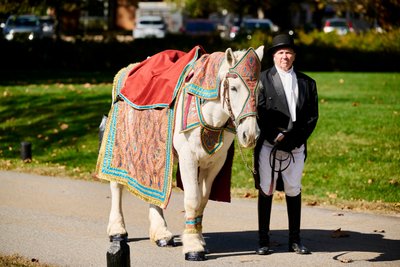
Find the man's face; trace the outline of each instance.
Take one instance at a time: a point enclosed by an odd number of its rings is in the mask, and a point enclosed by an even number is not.
[[[278,49],[273,55],[273,59],[276,66],[285,71],[289,71],[292,66],[295,59],[295,55],[296,55],[293,49],[289,48],[280,48],[282,49]]]

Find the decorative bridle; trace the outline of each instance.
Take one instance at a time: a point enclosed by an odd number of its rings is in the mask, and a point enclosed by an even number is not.
[[[257,95],[256,96],[258,86],[261,69],[261,64],[259,59],[253,48],[249,48],[238,62],[234,66],[230,68],[225,77],[223,87],[224,85],[224,103],[226,103],[229,114],[231,119],[234,123],[236,127],[243,118],[250,116],[257,116],[257,107],[256,103]],[[229,89],[229,82],[228,78],[232,78],[235,79],[240,78],[243,82],[246,88],[249,92],[249,96],[246,100],[244,105],[239,115],[235,119],[232,109],[230,100]]]
[[[226,103],[230,118],[235,126],[235,130],[237,128],[243,118],[250,116],[257,116],[257,91],[261,69],[261,62],[253,48],[249,48],[240,60],[232,67],[229,70],[225,77],[223,86],[224,86],[223,102]],[[232,109],[229,92],[229,82],[228,78],[232,78],[235,79],[240,78],[244,83],[246,88],[249,92],[249,96],[246,100],[244,106],[239,114],[235,119]],[[243,161],[248,169],[254,174],[256,173],[254,166],[254,161],[251,169],[244,158],[242,150],[239,144],[239,150]]]

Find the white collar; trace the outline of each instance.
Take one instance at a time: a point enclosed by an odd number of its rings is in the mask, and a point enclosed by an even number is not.
[[[279,74],[283,76],[291,74],[292,75],[294,74],[294,70],[293,65],[287,72],[281,69],[277,66],[275,66]]]

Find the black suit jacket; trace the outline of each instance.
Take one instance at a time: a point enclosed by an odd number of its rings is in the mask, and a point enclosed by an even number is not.
[[[291,117],[286,98],[282,82],[275,66],[262,72],[260,79],[262,86],[259,91],[258,106],[258,122],[261,132],[260,137],[256,146],[254,155],[255,157],[255,166],[258,171],[258,157],[262,144],[265,140],[274,145],[274,140],[281,131],[285,130],[289,130],[282,143],[284,150],[290,151],[297,147],[300,147],[303,143],[306,147],[307,140],[315,128],[318,120],[318,97],[316,83],[313,79],[301,72],[295,71],[297,77],[298,89],[298,97],[296,109],[296,120],[292,125],[292,129],[287,129],[291,121]],[[257,174],[256,181],[256,187],[258,187],[259,178]]]

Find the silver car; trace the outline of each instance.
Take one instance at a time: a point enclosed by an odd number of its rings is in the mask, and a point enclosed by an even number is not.
[[[56,36],[56,31],[55,33],[56,27],[56,22],[54,18],[50,16],[44,16],[39,18],[40,23],[42,28],[42,37],[45,38],[53,38],[53,40]]]
[[[248,18],[244,18],[240,26],[239,24],[239,20],[235,18],[234,25],[231,27],[229,35],[230,39],[234,39],[238,37],[239,36],[243,36],[247,38],[247,39],[251,39],[255,31],[261,31],[267,34],[271,34],[275,33],[279,31],[279,27],[273,23],[270,19],[262,19]]]
[[[3,34],[5,39],[10,41],[13,40],[33,40],[42,38],[42,30],[40,22],[38,17],[33,15],[19,15],[21,16],[11,15],[7,20],[3,29]]]
[[[332,18],[326,20],[324,25],[323,30],[326,33],[335,32],[339,35],[344,35],[350,32],[354,32],[354,29],[351,21],[348,20],[343,18]]]

